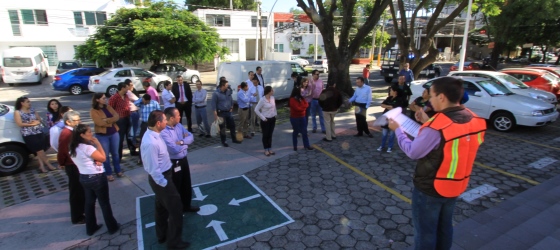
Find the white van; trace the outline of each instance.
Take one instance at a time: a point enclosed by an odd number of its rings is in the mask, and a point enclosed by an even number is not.
[[[36,47],[15,47],[6,50],[3,52],[2,61],[3,71],[2,73],[3,81],[11,86],[15,83],[20,83],[35,82],[40,84],[42,79],[43,78],[48,76],[49,66],[47,61],[47,57],[41,49]]]
[[[219,84],[219,78],[223,76],[226,78],[233,91],[232,95],[234,102],[237,102],[237,96],[238,86],[244,81],[248,80],[248,72],[251,71],[256,72],[256,67],[259,66],[262,68],[262,74],[264,77],[264,86],[272,86],[274,92],[274,96],[277,100],[289,98],[294,85],[294,83],[291,77],[292,72],[296,72],[302,76],[307,76],[308,74],[297,62],[285,61],[240,61],[236,62],[223,62],[218,67],[216,83]]]

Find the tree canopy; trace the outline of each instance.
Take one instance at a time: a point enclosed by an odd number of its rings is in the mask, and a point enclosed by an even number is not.
[[[182,60],[194,63],[213,60],[216,55],[221,56],[228,52],[226,48],[219,46],[220,39],[218,34],[214,28],[209,27],[197,17],[187,10],[181,9],[169,2],[158,2],[145,8],[119,9],[111,19],[107,20],[104,26],[100,26],[95,34],[86,40],[85,44],[76,47],[76,58],[81,60],[96,61],[101,65],[107,66],[114,62],[123,61],[127,63],[140,62],[149,62],[158,63],[162,60]]]
[[[229,9],[230,5],[230,0],[185,0],[185,4],[191,12],[197,9],[219,8],[220,9]],[[256,11],[257,5],[254,0],[232,0],[232,5],[235,10],[251,10]]]

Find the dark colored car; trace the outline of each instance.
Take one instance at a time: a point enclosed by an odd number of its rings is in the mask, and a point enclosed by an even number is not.
[[[430,64],[420,72],[419,77],[420,78],[427,78],[431,79],[437,77],[439,77],[443,71],[442,67],[436,64]]]
[[[73,60],[63,60],[59,61],[56,71],[56,75],[57,74],[63,73],[72,69],[81,68],[82,66],[82,65],[79,61]]]
[[[481,66],[479,63],[473,62],[464,62],[463,69],[464,70],[482,70]],[[457,71],[459,66],[459,63],[454,64],[456,65],[451,66],[450,71]]]
[[[84,68],[72,69],[60,74],[55,75],[51,84],[52,90],[63,91],[68,91],[74,95],[79,95],[88,90],[88,87],[90,76],[98,75],[106,70],[102,68],[91,68]]]

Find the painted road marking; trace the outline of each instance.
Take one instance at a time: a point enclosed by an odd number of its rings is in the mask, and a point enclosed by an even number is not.
[[[469,203],[494,191],[498,190],[499,189],[495,187],[487,184],[485,184],[478,187],[465,192],[458,197]]]
[[[212,204],[210,204],[206,205],[200,206],[200,210],[198,212],[199,215],[205,216],[213,214],[217,212],[218,208],[218,207]]]
[[[525,177],[511,173],[508,172],[503,170],[491,167],[475,161],[474,163],[478,166],[494,171],[502,174],[505,175],[522,180],[534,185],[538,185],[541,183]]]
[[[554,159],[549,157],[545,157],[537,161],[530,164],[529,165],[529,166],[537,169],[541,169],[557,161],[557,160]]]
[[[327,151],[314,144],[313,147],[318,150],[325,154],[339,163],[344,166],[350,169],[375,184],[384,189],[388,192],[394,195],[404,201],[410,204],[411,200],[393,189],[385,185],[379,181],[369,176],[358,169],[343,161],[339,158],[335,156]]]
[[[147,223],[145,226],[145,228],[147,228],[155,226],[155,222],[150,222],[152,223]]]
[[[496,133],[488,132],[485,133],[487,134],[494,135],[506,138],[513,140],[521,141],[524,142],[535,145],[552,149],[556,150],[560,150],[560,148],[547,145],[531,141],[523,139],[516,138],[500,134]]]
[[[259,194],[255,194],[257,195],[254,195],[244,198],[237,200],[234,198],[230,201],[229,205],[239,206],[240,204],[240,203],[251,200],[262,196]]]
[[[214,220],[212,220],[206,227],[206,228],[211,227],[214,229],[220,240],[221,241],[227,240],[228,238],[228,237],[222,227],[221,224],[224,224],[225,222]]]
[[[556,137],[558,138],[553,139],[553,141],[560,141],[560,137]]]
[[[202,192],[201,192],[199,187],[195,187],[194,186],[193,191],[195,195],[195,199],[194,197],[193,200],[202,201],[208,196],[206,195],[202,195]]]

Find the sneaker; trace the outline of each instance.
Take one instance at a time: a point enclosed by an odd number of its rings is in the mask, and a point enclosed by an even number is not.
[[[391,153],[392,152],[392,148],[388,148],[387,151],[387,153]]]
[[[383,148],[380,146],[378,149],[377,147],[377,151],[382,151]]]

